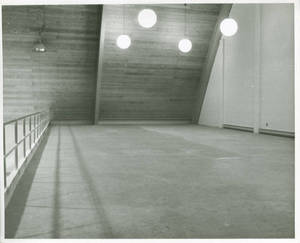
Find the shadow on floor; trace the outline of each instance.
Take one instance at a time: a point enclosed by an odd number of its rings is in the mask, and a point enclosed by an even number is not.
[[[19,226],[25,207],[26,203],[33,181],[34,177],[42,156],[43,152],[48,141],[49,136],[51,128],[50,126],[46,131],[45,136],[42,140],[35,153],[19,182],[8,205],[5,210],[5,238],[14,238],[17,230]]]
[[[52,230],[53,228],[52,234],[52,238],[60,238],[60,223],[59,219],[60,215],[60,200],[59,196],[60,180],[60,167],[61,161],[60,156],[61,148],[61,130],[59,125],[58,130],[58,134],[56,154],[55,161],[55,177],[54,196],[53,200],[54,210],[52,216]]]
[[[102,205],[101,199],[99,196],[96,185],[95,184],[92,179],[92,177],[89,172],[85,164],[85,161],[83,157],[76,139],[72,130],[70,127],[68,127],[71,135],[75,153],[79,166],[81,176],[87,185],[92,204],[95,208],[97,216],[98,219],[100,224],[98,224],[102,227],[101,229],[104,233],[99,232],[99,237],[104,238],[114,238],[116,237],[113,233],[109,220],[106,214],[105,210]]]

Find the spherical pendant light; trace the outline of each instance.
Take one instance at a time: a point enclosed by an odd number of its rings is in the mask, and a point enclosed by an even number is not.
[[[179,50],[184,53],[185,53],[189,52],[192,48],[192,42],[188,39],[183,39],[179,41],[178,46]]]
[[[220,29],[222,33],[224,36],[228,36],[228,37],[232,36],[236,33],[238,29],[238,25],[236,21],[234,19],[230,18],[226,18],[221,22],[220,27]]]
[[[154,26],[156,24],[157,20],[157,16],[155,12],[151,9],[143,9],[143,10],[139,12],[138,17],[138,21],[141,26],[145,28],[150,28]]]
[[[126,49],[129,48],[130,44],[131,46],[131,40],[129,36],[127,35],[122,35],[118,36],[116,43],[118,47],[122,49]]]

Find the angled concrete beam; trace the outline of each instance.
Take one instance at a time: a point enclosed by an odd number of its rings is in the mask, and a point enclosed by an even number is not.
[[[1,162],[0,167],[0,216],[1,214],[0,221],[0,242],[3,242],[5,237],[5,208],[4,195],[5,191],[4,186],[4,182],[5,172],[4,163]],[[0,97],[0,120],[3,121],[3,61],[2,30],[2,7],[0,4],[0,82],[1,86]],[[3,136],[3,122],[1,122],[0,127],[0,153],[2,157],[3,155],[3,141],[4,143]]]
[[[222,36],[222,34],[219,29],[220,24],[223,19],[228,17],[230,13],[232,6],[232,4],[223,4],[221,8],[211,39],[206,58],[201,75],[200,82],[199,82],[196,94],[196,101],[193,109],[192,118],[192,122],[198,124],[202,107],[210,76],[212,68],[214,63],[220,40]]]
[[[100,32],[99,30],[100,35],[99,42],[98,61],[97,75],[96,88],[95,100],[94,121],[95,126],[98,122],[100,105],[100,94],[102,77],[103,59],[104,49],[105,29],[105,9],[103,4],[101,7],[100,5],[100,13],[101,17],[100,26]]]

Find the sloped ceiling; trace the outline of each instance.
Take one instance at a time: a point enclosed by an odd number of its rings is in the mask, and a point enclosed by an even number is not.
[[[178,41],[184,37],[185,27],[185,5],[125,5],[124,7],[115,5],[104,5],[105,36],[103,51],[103,65],[100,97],[99,120],[112,119],[176,119],[191,120],[192,114],[192,108],[195,101],[196,89],[199,83],[202,69],[207,53],[210,40],[218,17],[221,5],[215,4],[187,5],[186,25],[187,35],[193,44],[192,51],[184,55],[177,49]],[[145,8],[151,8],[156,12],[158,20],[155,26],[150,29],[145,29],[139,26],[137,19],[139,11]],[[115,43],[117,37],[124,32],[131,37],[132,43],[129,49],[123,50],[118,48]],[[123,12],[125,21],[123,25]]]

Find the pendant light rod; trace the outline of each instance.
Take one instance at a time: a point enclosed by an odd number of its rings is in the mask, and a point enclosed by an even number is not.
[[[41,12],[42,22],[42,24],[40,28],[38,33],[39,37],[38,41],[35,44],[33,48],[33,51],[38,52],[45,52],[46,50],[46,48],[44,44],[43,45],[42,34],[45,29],[45,24],[46,26],[45,19],[45,6],[43,6],[43,8]]]
[[[188,38],[187,27],[187,3],[185,3],[184,6],[184,38],[180,40],[178,44],[178,48],[181,52],[186,53],[190,52],[192,48],[192,43],[190,39]]]
[[[185,8],[185,20],[184,33],[184,37],[187,37],[187,3],[184,4]]]
[[[39,31],[39,35],[41,38],[41,34],[44,32],[46,23],[45,22],[45,5],[43,6],[42,19],[42,26],[41,26]]]
[[[122,15],[123,18],[123,22],[122,31],[123,35],[125,32],[125,5],[123,1],[122,12],[123,17]]]
[[[116,43],[119,48],[123,49],[127,49],[131,45],[131,41],[130,37],[126,34],[125,33],[125,7],[124,0],[122,4],[122,9],[121,11],[123,16],[122,17],[122,34],[117,37]]]

